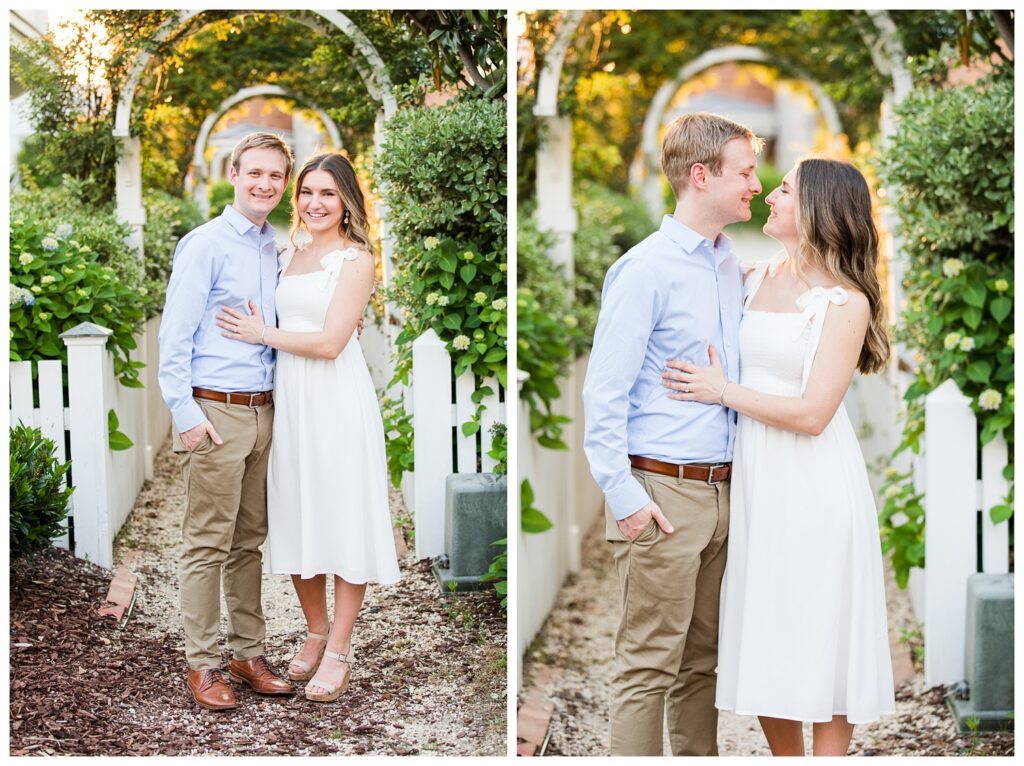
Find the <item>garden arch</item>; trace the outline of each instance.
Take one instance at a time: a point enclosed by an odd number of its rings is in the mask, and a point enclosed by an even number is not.
[[[732,62],[760,63],[780,67],[779,62],[762,49],[750,46],[728,46],[708,50],[681,68],[673,78],[662,84],[652,99],[643,123],[640,156],[634,160],[630,170],[630,179],[643,197],[653,220],[659,220],[663,211],[664,204],[661,192],[660,171],[660,149],[658,135],[665,112],[672,98],[686,81],[709,69],[722,64]],[[809,83],[830,133],[835,135],[843,131],[836,106],[820,85],[796,70],[791,70],[795,76]]]
[[[131,226],[132,232],[127,241],[143,255],[143,227],[145,223],[145,211],[142,200],[141,159],[141,143],[139,138],[131,136],[130,127],[132,103],[143,74],[152,57],[151,51],[143,50],[134,59],[117,104],[113,134],[121,146],[116,175],[116,209],[119,218]],[[393,95],[393,85],[379,53],[359,27],[344,12],[327,10],[319,11],[282,12],[321,35],[335,28],[350,38],[361,56],[354,57],[353,62],[372,98],[381,103],[382,109],[375,126],[375,146],[379,146],[382,138],[383,122],[397,111],[397,103]],[[161,44],[207,9],[196,9],[180,12],[167,21],[151,36],[149,43]],[[377,213],[382,225],[382,249],[385,265],[385,280],[390,276],[390,247],[387,236],[386,210],[382,202],[377,202]]]
[[[336,124],[324,110],[313,104],[306,103],[303,98],[277,85],[266,84],[240,89],[237,93],[221,102],[216,109],[212,110],[203,122],[196,140],[193,155],[191,180],[186,182],[187,188],[193,196],[193,200],[205,216],[209,214],[209,201],[207,197],[207,179],[204,166],[204,155],[211,132],[218,121],[222,116],[236,106],[251,99],[263,96],[286,98],[305,105],[314,111],[322,121],[334,145],[339,149],[343,145],[340,133]]]

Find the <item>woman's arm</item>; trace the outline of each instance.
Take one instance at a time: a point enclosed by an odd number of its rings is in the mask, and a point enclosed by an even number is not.
[[[708,349],[712,364],[708,367],[700,367],[683,362],[671,361],[667,365],[670,369],[663,373],[664,385],[676,392],[669,395],[673,399],[722,404],[768,425],[811,435],[819,435],[833,418],[848,388],[862,348],[870,316],[870,310],[866,297],[859,293],[850,292],[850,297],[845,305],[832,305],[827,314],[806,389],[802,397],[789,397],[766,394],[726,381],[719,360],[713,348]],[[691,393],[684,393],[684,387],[689,387]]]
[[[338,279],[327,313],[323,330],[311,332],[286,331],[265,325],[254,303],[250,301],[251,316],[224,306],[218,317],[218,325],[227,332],[221,333],[226,337],[254,344],[262,344],[300,356],[334,360],[343,350],[352,336],[371,296],[375,274],[373,257],[363,251],[359,256],[344,265],[345,277]]]

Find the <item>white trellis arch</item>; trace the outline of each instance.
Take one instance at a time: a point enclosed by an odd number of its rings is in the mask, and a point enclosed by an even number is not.
[[[215,110],[211,111],[202,124],[196,140],[193,155],[191,177],[186,180],[186,190],[192,194],[193,200],[205,216],[209,214],[209,205],[204,155],[211,132],[219,119],[234,107],[248,100],[259,97],[276,97],[290,99],[306,106],[314,111],[323,123],[334,145],[338,148],[342,148],[342,141],[337,125],[324,110],[312,104],[306,103],[303,98],[277,85],[265,84],[241,89],[237,93],[221,102]]]
[[[641,153],[630,168],[630,183],[639,190],[654,220],[660,220],[664,205],[661,193],[659,130],[666,110],[672,98],[685,82],[707,70],[725,63],[734,62],[758,63],[777,66],[780,62],[762,49],[750,46],[735,45],[708,50],[681,68],[673,78],[662,84],[652,99],[644,120],[642,131]],[[809,83],[829,131],[834,135],[843,132],[837,109],[831,99],[818,84],[798,71],[793,71],[796,76]]]
[[[143,74],[152,57],[152,52],[142,50],[134,60],[117,104],[113,134],[122,145],[116,175],[116,207],[118,217],[133,228],[128,241],[143,255],[143,227],[145,223],[145,212],[142,201],[141,160],[140,139],[131,136],[130,127],[132,103]],[[397,111],[397,103],[393,95],[393,85],[379,53],[359,27],[344,12],[328,11],[313,11],[285,12],[292,19],[322,34],[336,28],[350,38],[360,55],[353,58],[353,64],[359,72],[370,95],[382,104],[382,114],[378,115],[375,128],[375,146],[379,146],[382,139],[383,122]],[[180,29],[206,9],[181,10],[160,27],[149,40],[154,43],[163,43],[175,31]],[[386,209],[382,201],[377,202],[377,211],[382,227],[382,250],[384,258],[386,280],[390,278],[391,264],[391,248],[388,233]]]

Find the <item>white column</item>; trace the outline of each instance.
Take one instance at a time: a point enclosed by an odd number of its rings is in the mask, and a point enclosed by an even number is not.
[[[453,469],[452,440],[451,362],[445,345],[432,329],[428,330],[413,342],[412,404],[413,412],[415,478],[414,491],[414,511],[416,555],[419,560],[444,554],[445,526],[445,491],[446,479]]]
[[[84,323],[60,335],[68,350],[69,421],[73,483],[75,490],[72,496],[75,527],[75,555],[109,569],[112,564],[112,543],[109,520],[109,481],[110,463],[107,420],[108,404],[104,399],[104,374],[108,359],[105,343],[113,331],[91,323]]]
[[[926,512],[925,541],[925,681],[930,686],[956,683],[964,678],[965,629],[967,578],[976,571],[977,482],[976,477],[977,444],[975,419],[968,400],[951,379],[947,381],[926,397],[925,459],[927,463],[924,501]]]
[[[1008,483],[1001,473],[1008,462],[1008,448],[1004,435],[1000,434],[982,448],[981,504],[983,533],[982,538],[982,570],[986,573],[1009,573],[1009,524],[1005,521],[995,525],[992,521],[989,509],[996,505],[1001,504],[1009,489]]]
[[[141,142],[138,137],[124,136],[119,139],[122,146],[122,153],[118,161],[116,171],[116,191],[117,217],[132,226],[132,232],[127,238],[127,243],[137,250],[139,260],[143,259],[143,231],[146,215],[142,199],[141,156]]]

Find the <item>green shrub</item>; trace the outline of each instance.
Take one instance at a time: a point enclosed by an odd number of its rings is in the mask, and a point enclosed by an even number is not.
[[[614,261],[626,251],[651,234],[656,227],[643,203],[637,198],[617,193],[605,187],[586,182],[580,184],[574,194],[578,218],[578,227],[574,237],[574,273],[575,311],[579,323],[580,341],[576,349],[578,354],[588,349],[592,343],[605,274]]]
[[[148,294],[148,315],[153,315],[162,311],[177,241],[189,231],[203,223],[202,215],[196,205],[190,201],[158,190],[148,190],[142,195],[146,212],[146,222],[144,228],[145,287]]]
[[[58,187],[39,188],[13,194],[11,198],[10,218],[12,222],[29,220],[45,232],[55,233],[63,227],[71,226],[74,241],[90,249],[100,265],[112,267],[120,283],[145,298],[143,266],[136,251],[124,241],[131,233],[131,226],[118,220],[111,204],[97,206],[83,201],[89,194],[84,188],[91,186],[89,181],[78,181],[65,177],[64,182]]]
[[[77,234],[70,224],[62,224],[53,231],[37,223],[18,218],[12,221],[10,233],[10,360],[61,358],[66,361],[66,347],[58,336],[83,322],[93,322],[114,331],[107,344],[114,355],[115,372],[125,386],[141,387],[137,371],[144,365],[129,360],[129,352],[136,347],[134,336],[143,317],[142,299],[119,279],[114,267],[102,265],[95,250],[71,237]]]
[[[220,180],[209,186],[208,193],[210,204],[208,217],[211,219],[220,215],[226,205],[231,204],[234,198],[234,186],[227,180]]]
[[[549,448],[567,448],[561,437],[562,426],[570,419],[552,412],[552,404],[560,397],[559,382],[567,374],[569,365],[574,357],[574,349],[581,339],[577,318],[571,306],[567,283],[561,268],[552,263],[548,253],[553,241],[553,235],[539,231],[527,207],[519,215],[517,231],[517,323],[518,367],[530,376],[523,384],[520,393],[530,411],[529,432],[536,436],[539,444]]]
[[[994,522],[1006,520],[1013,514],[1014,339],[1013,335],[1014,255],[1013,228],[1014,86],[1012,72],[999,71],[969,88],[920,87],[911,92],[898,109],[899,123],[880,162],[880,176],[894,192],[890,201],[899,217],[906,266],[903,285],[907,296],[896,336],[919,363],[915,371],[916,379],[905,394],[908,405],[902,441],[895,454],[910,449],[917,453],[924,428],[924,396],[950,377],[970,400],[979,422],[982,445],[1002,432],[1010,448],[1010,462],[1004,474],[1012,482],[1009,496],[989,511]],[[924,565],[924,529],[927,500],[914,490],[909,474],[889,473],[883,491],[886,500],[881,515],[883,549],[891,552],[898,583],[905,586],[911,567]]]
[[[412,362],[412,342],[429,328],[435,331],[454,359],[456,376],[469,368],[478,378],[493,377],[506,387],[507,328],[506,157],[506,112],[504,103],[465,97],[440,107],[401,109],[387,124],[386,139],[375,159],[375,173],[390,216],[390,230],[394,240],[394,277],[388,295],[404,312],[404,326],[397,338],[396,380],[407,382]],[[467,435],[479,430],[482,397],[491,391],[485,387],[475,392],[476,415],[462,427]],[[389,450],[399,450],[398,444],[389,442]]]
[[[68,502],[74,488],[60,486],[71,463],[60,464],[54,456],[55,446],[52,440],[43,438],[39,429],[20,424],[10,430],[10,548],[11,558],[29,555],[47,548],[53,539],[66,531],[65,520],[67,516]]]

